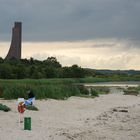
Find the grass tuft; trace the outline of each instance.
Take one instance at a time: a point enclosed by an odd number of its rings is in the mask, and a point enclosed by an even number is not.
[[[0,105],[0,110],[3,110],[5,112],[11,111],[11,110],[8,106],[1,104]]]

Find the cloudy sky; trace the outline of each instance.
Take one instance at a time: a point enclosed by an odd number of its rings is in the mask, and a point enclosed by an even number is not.
[[[64,66],[69,66],[73,64],[77,64],[83,67],[93,68],[100,69],[140,69],[139,61],[140,57],[140,0],[22,0],[24,1],[16,0],[0,0],[0,56],[4,58],[8,51],[10,45],[11,35],[11,29],[14,24],[14,21],[22,21],[23,25],[23,31],[22,58],[28,58],[33,57],[41,60],[45,59],[49,56],[55,56],[60,62]]]

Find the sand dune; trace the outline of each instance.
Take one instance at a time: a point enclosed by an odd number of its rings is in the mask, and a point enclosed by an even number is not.
[[[110,94],[108,95],[101,95],[100,97],[93,99],[76,97],[72,97],[67,100],[61,101],[63,100],[37,100],[35,104],[40,110],[36,112],[34,111],[26,111],[24,116],[31,116],[32,120],[32,131],[23,130],[23,123],[19,127],[18,119],[18,115],[17,108],[15,100],[10,101],[4,100],[0,100],[0,104],[1,103],[5,104],[13,109],[9,112],[4,112],[0,111],[0,140],[26,140],[24,139],[33,140],[140,140],[140,96],[133,96],[118,94]],[[127,110],[124,112],[121,110]]]

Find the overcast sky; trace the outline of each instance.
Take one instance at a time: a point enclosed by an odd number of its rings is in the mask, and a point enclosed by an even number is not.
[[[14,24],[14,21],[22,21],[23,25],[23,48],[22,56],[25,58],[34,57],[38,59],[45,59],[49,56],[56,56],[60,61],[64,65],[71,65],[75,63],[79,64],[83,67],[100,68],[105,69],[140,69],[140,66],[138,60],[140,60],[140,41],[140,0],[22,0],[24,1],[16,0],[0,0],[0,56],[5,57],[10,45],[11,35],[11,29]]]

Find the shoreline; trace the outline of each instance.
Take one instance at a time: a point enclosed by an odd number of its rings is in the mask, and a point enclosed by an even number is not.
[[[92,83],[78,83],[74,85],[82,85],[86,87],[97,87],[95,86],[100,87],[125,87],[123,88],[128,87],[136,87],[140,86],[140,82],[136,81],[126,81],[122,82],[106,82]]]

